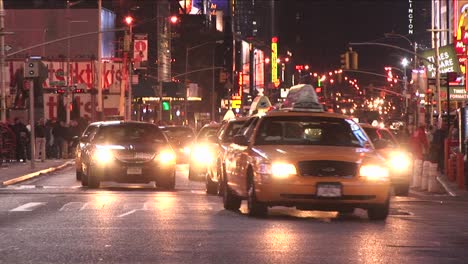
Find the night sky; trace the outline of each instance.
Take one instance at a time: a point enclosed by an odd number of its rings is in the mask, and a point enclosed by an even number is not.
[[[283,36],[280,43],[295,51],[295,61],[300,64],[305,63],[310,64],[313,71],[324,71],[340,68],[340,54],[344,53],[350,42],[363,42],[378,41],[411,49],[407,41],[400,39],[384,39],[384,33],[392,32],[407,35],[408,19],[408,1],[402,0],[371,1],[319,0],[297,0],[295,1],[288,1],[281,7],[284,11],[280,16],[280,35]],[[387,48],[368,46],[360,46],[353,49],[359,53],[359,69],[382,73],[384,65],[399,66],[401,53]],[[299,14],[300,18],[299,22],[294,18],[297,16],[293,13]]]
[[[313,71],[325,71],[340,68],[340,54],[344,53],[348,46],[349,42],[379,41],[400,46],[406,48],[411,48],[405,40],[399,39],[384,39],[384,33],[392,32],[407,35],[408,19],[408,0],[372,0],[368,1],[360,0],[278,0],[279,5],[278,26],[278,33],[280,37],[280,52],[288,49],[293,51],[295,64],[310,64]],[[394,50],[380,47],[362,46],[353,48],[359,55],[359,69],[382,73],[385,65],[399,66],[403,53]],[[14,5],[26,8],[40,8],[49,5],[62,9],[67,0],[5,0],[6,7]],[[153,2],[153,0],[103,0],[104,6],[115,11],[119,15],[128,12],[131,6],[137,4],[141,5],[146,1]],[[79,6],[96,5],[97,0],[84,0]],[[416,2],[430,2],[430,0],[412,0]],[[300,19],[296,19],[298,14]]]

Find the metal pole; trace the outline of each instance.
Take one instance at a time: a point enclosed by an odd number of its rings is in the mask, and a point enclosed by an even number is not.
[[[127,116],[127,120],[132,120],[132,73],[132,66],[131,49],[133,40],[132,37],[132,26],[130,23],[129,27],[130,41],[130,49],[128,53],[129,54],[128,59],[128,72],[127,76],[128,82],[127,80],[128,86],[128,106],[127,111],[128,109]]]
[[[5,37],[3,33],[4,32],[0,32],[0,69],[1,101],[1,121],[2,123],[6,123],[6,91],[5,74],[4,70],[5,66]],[[5,12],[3,2],[3,0],[0,0],[0,29],[4,29],[5,27],[4,22]]]
[[[439,58],[439,43],[438,36],[439,32],[435,30],[434,34],[435,54],[435,68],[436,72],[435,72],[437,96],[438,104],[438,127],[441,127],[442,121],[442,111],[440,87],[440,79]],[[431,122],[431,126],[433,123],[432,112],[430,116]]]
[[[213,49],[212,64],[212,92],[211,99],[212,103],[211,110],[211,117],[212,121],[215,121],[215,103],[216,99],[215,92],[215,67],[214,69],[215,61],[215,50],[217,49]]]
[[[102,34],[101,30],[102,24],[101,16],[102,10],[102,0],[98,0],[98,43],[97,70],[98,70],[97,75],[97,88],[98,96],[97,101],[98,99],[97,110],[98,120],[102,120],[103,118],[103,106],[102,85],[102,62],[101,64],[102,58]]]
[[[31,169],[34,169],[35,167],[35,130],[34,109],[34,90],[33,79],[29,79],[28,82],[30,82],[29,85],[30,89],[29,92],[29,96],[30,104],[29,102],[30,118],[30,122],[29,122],[31,130],[30,133],[30,148],[31,160],[30,165]]]
[[[184,102],[184,113],[185,113],[184,117],[187,124],[188,126],[188,111],[187,113],[188,105],[188,76],[187,78],[188,72],[188,61],[189,47],[186,47],[185,62],[185,79],[184,84],[185,88],[185,92],[184,97],[185,95]]]
[[[66,67],[67,71],[66,78],[65,99],[66,115],[66,124],[69,125],[70,123],[70,104],[69,99],[71,79],[70,66],[70,48],[71,42],[70,44],[70,39],[67,39],[67,63]],[[70,26],[71,22],[70,13],[70,3],[71,2],[67,1],[67,11],[66,9],[67,17],[67,35],[69,38],[70,34]]]

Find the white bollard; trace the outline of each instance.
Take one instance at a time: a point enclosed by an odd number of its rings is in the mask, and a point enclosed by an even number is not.
[[[428,183],[430,170],[430,166],[431,162],[429,161],[424,161],[423,164],[421,180],[421,184],[420,187],[422,191],[426,191],[428,188]]]
[[[411,188],[419,188],[421,183],[421,179],[422,167],[423,163],[422,160],[414,160],[413,173]]]
[[[430,166],[430,171],[428,185],[428,191],[432,193],[436,193],[440,192],[440,191],[437,179],[438,173],[437,169],[438,165],[437,163],[431,163]]]

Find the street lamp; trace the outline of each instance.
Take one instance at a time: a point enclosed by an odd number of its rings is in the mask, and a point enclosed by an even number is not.
[[[225,41],[221,40],[217,40],[215,41],[210,41],[206,42],[190,47],[186,47],[185,62],[185,82],[184,80],[185,88],[185,93],[184,108],[185,116],[187,119],[188,113],[187,114],[188,95],[187,97],[188,92],[187,88],[188,80],[188,74],[189,56],[189,51],[209,44],[221,44]],[[211,99],[212,103],[211,110],[211,119],[214,120],[215,110],[215,80],[214,82],[215,76],[215,72],[214,74],[215,68],[215,51],[213,48],[212,67],[212,88]]]
[[[126,16],[125,18],[125,22],[127,25],[129,29],[129,34],[127,37],[126,42],[124,49],[125,55],[124,55],[127,60],[128,65],[127,74],[126,78],[127,78],[128,91],[127,116],[126,120],[131,120],[132,118],[132,83],[131,85],[132,66],[131,59],[129,55],[130,53],[133,34],[133,26],[134,18],[131,16]],[[123,108],[124,110],[123,104],[124,106],[123,100],[124,102],[124,92],[122,88],[121,93],[121,99],[122,103],[121,108],[121,113],[124,113]],[[124,67],[126,66],[125,64]]]

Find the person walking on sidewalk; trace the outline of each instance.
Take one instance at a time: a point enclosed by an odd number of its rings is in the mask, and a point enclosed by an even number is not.
[[[445,138],[446,140],[448,133],[447,129],[448,131],[447,123],[443,122],[441,127],[438,128],[434,133],[433,138],[431,142],[430,151],[432,157],[430,161],[435,162],[439,165],[438,166],[437,168],[439,172],[443,172],[444,170],[444,146]]]
[[[29,135],[29,132],[26,126],[22,121],[21,119],[17,117],[14,120],[13,130],[15,134],[16,140],[16,160],[19,162],[26,162],[27,158],[27,147]]]
[[[35,127],[35,152],[36,150],[35,157],[37,159],[39,159],[39,156],[42,162],[44,162],[46,157],[46,130],[45,123],[43,118],[41,118],[38,122]]]
[[[412,152],[414,159],[419,160],[424,160],[425,156],[428,152],[429,146],[427,136],[425,131],[425,127],[424,125],[420,125],[416,131],[414,133],[411,140],[412,148]]]
[[[67,143],[65,139],[67,135],[67,128],[64,121],[61,121],[56,123],[55,127],[53,128],[54,144],[56,145],[57,153],[57,157],[58,159],[67,158],[67,151],[68,153]]]

